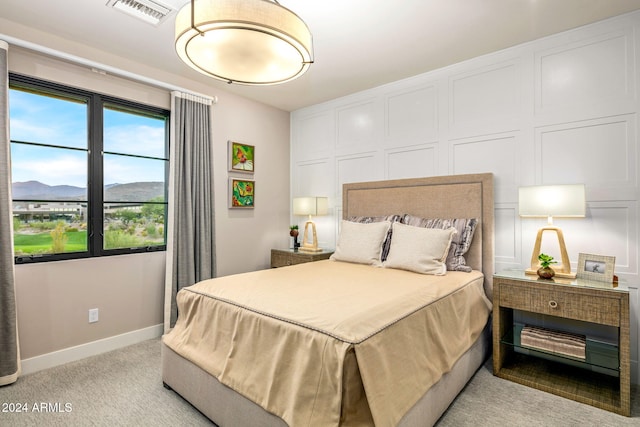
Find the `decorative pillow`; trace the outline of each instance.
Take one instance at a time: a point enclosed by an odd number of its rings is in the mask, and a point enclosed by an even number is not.
[[[382,245],[384,240],[391,225],[389,221],[370,223],[369,224],[352,222],[343,220],[341,223],[341,227],[335,252],[330,258],[334,260],[378,266],[382,265],[381,261]]]
[[[395,268],[407,270],[423,274],[444,275],[447,270],[444,262],[447,256],[456,229],[452,227],[447,229],[417,227],[394,222],[393,227],[394,231],[389,254],[383,265],[387,268]]]
[[[446,261],[447,270],[452,271],[459,271],[469,272],[473,269],[466,264],[466,260],[464,256],[468,251],[471,245],[474,233],[478,223],[478,218],[472,218],[468,219],[462,218],[438,219],[427,219],[405,214],[402,219],[402,223],[419,227],[445,229],[453,226],[457,231],[453,238]]]
[[[399,215],[389,215],[385,216],[356,216],[348,217],[346,220],[359,223],[372,223],[377,222],[388,221],[392,223],[397,222],[401,222],[402,217]],[[392,227],[390,227],[384,240],[383,245],[381,257],[381,261],[385,261],[389,252],[390,245],[392,236]]]

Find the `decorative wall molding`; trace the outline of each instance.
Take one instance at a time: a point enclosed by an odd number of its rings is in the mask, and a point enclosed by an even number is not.
[[[437,142],[439,135],[438,108],[438,88],[434,85],[426,85],[422,87],[409,88],[387,94],[384,100],[385,110],[384,114],[385,120],[385,147],[396,147],[416,144]]]
[[[336,137],[335,122],[335,113],[332,110],[328,111],[323,111],[300,118],[292,125],[292,140],[299,142],[291,145],[291,150],[292,154],[298,161],[316,159],[330,155],[333,151]]]
[[[522,103],[520,94],[522,86],[519,60],[515,60],[504,63],[499,63],[449,77],[449,92],[448,96],[449,106],[449,128],[453,138],[517,130]]]
[[[606,117],[577,122],[562,123],[551,126],[536,128],[535,133],[536,157],[536,181],[541,184],[566,183],[585,183],[587,190],[587,200],[602,200],[637,199],[638,183],[638,143],[635,113],[621,116]]]
[[[536,232],[545,220],[521,219],[517,214],[518,187],[523,185],[585,183],[587,190],[587,219],[554,221],[563,228],[574,269],[580,252],[616,256],[616,274],[636,287],[640,286],[639,261],[640,148],[637,117],[640,112],[640,97],[637,80],[640,73],[640,12],[635,12],[507,49],[447,67],[293,112],[291,116],[292,134],[292,190],[309,175],[300,162],[314,160],[314,154],[333,165],[333,177],[316,184],[328,194],[338,216],[343,182],[466,173],[493,172],[495,176],[496,226],[496,269],[522,268],[529,263]],[[640,308],[636,289],[631,306],[633,371],[634,382],[640,383],[638,371],[638,327]],[[333,232],[337,237],[339,221],[336,217]]]
[[[333,180],[333,159],[326,158],[311,161],[299,162],[295,167],[295,174],[298,178],[293,184],[292,197],[323,196],[329,196],[325,189],[327,180]]]
[[[439,145],[431,143],[418,146],[408,147],[403,147],[385,151],[385,178],[390,179],[412,178],[422,176],[437,175],[438,169]]]
[[[336,127],[337,131],[336,140],[336,150],[343,153],[354,152],[374,149],[378,147],[381,134],[381,121],[377,110],[377,106],[375,100],[369,100],[343,106],[336,109]]]
[[[463,140],[456,140],[449,143],[449,174],[483,173],[488,171],[499,177],[500,183],[495,187],[494,198],[496,202],[504,202],[513,200],[513,196],[517,191],[520,181],[520,164],[521,160],[517,134],[500,135],[476,137]]]
[[[516,203],[496,204],[494,220],[495,222],[495,244],[496,248],[495,252],[496,266],[500,266],[502,269],[511,268],[519,268],[522,263],[521,254],[519,248],[521,244],[520,239],[521,232],[520,229],[520,223],[518,213],[518,207]]]
[[[566,115],[569,121],[573,111],[580,112],[582,117],[594,115],[619,114],[621,105],[624,111],[634,110],[635,90],[634,38],[633,27],[626,27],[613,31],[606,31],[595,36],[564,43],[535,53],[536,80],[535,82],[536,96],[535,104],[537,117],[547,114]]]
[[[339,196],[335,199],[342,202],[342,184],[353,182],[380,180],[385,179],[381,153],[375,152],[365,152],[351,155],[336,157],[336,181],[335,179],[336,186],[335,193]]]

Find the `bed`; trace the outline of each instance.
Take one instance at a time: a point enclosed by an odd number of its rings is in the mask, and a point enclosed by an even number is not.
[[[493,178],[491,174],[462,175],[344,184],[342,219],[385,217],[394,214],[404,218],[477,218],[470,246],[465,250],[463,271],[447,271],[445,275],[421,274],[392,266],[392,260],[398,260],[399,243],[410,227],[393,223],[388,268],[336,259],[211,279],[180,291],[178,302],[180,314],[176,327],[162,338],[162,376],[165,386],[175,391],[219,426],[433,426],[490,353],[491,280],[493,273]],[[372,225],[363,221],[356,226],[343,222],[338,247],[343,252],[346,229],[380,230],[382,221]],[[388,234],[380,238],[387,242]]]

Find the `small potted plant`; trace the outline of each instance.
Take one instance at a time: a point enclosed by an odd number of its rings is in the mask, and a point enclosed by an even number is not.
[[[298,241],[298,237],[299,233],[298,225],[291,225],[290,228],[290,236],[293,237],[294,243],[294,250],[296,250],[298,249],[300,245]]]
[[[544,279],[551,279],[555,274],[555,272],[551,266],[551,264],[557,263],[552,256],[543,253],[539,253],[538,259],[540,263],[540,267],[537,271],[538,276]]]

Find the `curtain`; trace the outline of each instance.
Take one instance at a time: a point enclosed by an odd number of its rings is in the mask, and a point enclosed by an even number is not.
[[[17,317],[15,295],[15,278],[13,240],[13,221],[11,187],[11,174],[8,101],[8,44],[0,40],[0,385],[11,384],[17,380],[21,370],[17,328]]]
[[[211,109],[212,101],[194,95],[172,92],[169,191],[169,212],[167,222],[167,251],[165,289],[165,313],[164,328],[166,332],[174,326],[177,318],[176,295],[179,290],[202,280],[214,277],[216,273],[212,150],[211,143]]]

